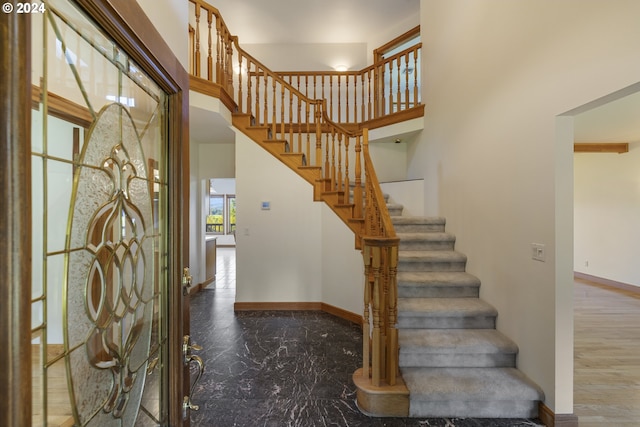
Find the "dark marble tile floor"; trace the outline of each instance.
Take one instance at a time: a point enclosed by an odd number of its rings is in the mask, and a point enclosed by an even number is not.
[[[198,354],[204,359],[205,373],[196,387],[192,401],[200,406],[199,411],[192,411],[191,419],[193,427],[274,427],[357,426],[376,427],[381,426],[493,427],[542,426],[538,420],[509,419],[444,419],[372,418],[361,413],[355,405],[355,388],[351,376],[361,363],[361,329],[354,324],[322,312],[232,312],[236,286],[209,286],[191,298],[191,332],[193,340],[204,348]]]

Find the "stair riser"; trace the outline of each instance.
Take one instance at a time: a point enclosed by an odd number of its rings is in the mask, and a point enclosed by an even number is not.
[[[439,317],[417,316],[399,316],[397,326],[399,328],[441,329],[495,329],[495,316],[452,317]]]
[[[446,262],[440,261],[418,260],[404,260],[400,259],[398,265],[398,270],[406,272],[416,272],[420,271],[431,272],[441,271],[456,272],[464,272],[466,267],[466,262],[456,261]]]
[[[391,216],[401,216],[402,214],[403,208],[388,208],[388,211]]]
[[[445,224],[394,224],[394,230],[398,233],[418,233],[441,232],[445,232]]]
[[[479,297],[479,287],[443,286],[403,286],[400,282],[398,285],[398,297],[403,298],[475,298]]]
[[[424,240],[420,241],[407,241],[400,239],[399,250],[415,251],[422,250],[428,250],[426,251],[435,250],[454,250],[455,241],[443,241],[439,240],[435,241]]]
[[[498,353],[494,354],[478,353],[466,353],[462,354],[448,353],[433,354],[431,353],[413,353],[400,349],[399,367],[424,367],[428,368],[441,367],[487,368],[506,367],[515,367],[515,363],[516,359],[514,354],[508,354]]]
[[[420,397],[412,394],[410,404],[410,416],[424,418],[528,418],[537,418],[538,414],[538,401],[494,401],[488,400],[468,401],[446,400],[428,400],[424,401],[418,400]]]

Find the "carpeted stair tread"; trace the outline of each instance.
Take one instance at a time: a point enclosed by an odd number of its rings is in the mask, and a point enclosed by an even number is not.
[[[392,216],[392,222],[394,225],[417,224],[423,224],[446,225],[446,220],[442,217],[433,217],[411,216]]]
[[[413,251],[400,250],[398,254],[398,271],[454,271],[461,272],[465,271],[467,258],[464,254],[451,250],[411,250]]]
[[[459,329],[452,330],[432,329],[400,329],[399,334],[400,352],[421,353],[425,354],[438,353],[504,353],[515,354],[519,351],[517,345],[503,334],[494,329],[477,329],[473,330]]]
[[[497,316],[498,312],[494,307],[480,299],[476,298],[398,298],[398,318],[406,315],[414,317],[451,317],[486,316]]]
[[[529,418],[537,415],[537,401],[543,400],[543,391],[516,368],[402,368],[402,376],[411,394],[410,416],[417,417],[478,417],[505,418],[520,417]]]
[[[387,209],[390,215],[394,216],[399,215],[401,215],[404,208],[402,204],[386,203]]]
[[[408,261],[406,262],[417,261],[442,262],[466,262],[467,256],[459,252],[447,250],[447,251],[432,250],[410,251],[399,250],[399,261]]]
[[[445,219],[440,217],[427,217],[405,216],[390,216],[396,233],[417,232],[429,233],[430,232],[443,232],[445,229]]]
[[[475,298],[479,297],[480,280],[476,277],[463,271],[415,271],[411,272],[399,271],[397,275],[398,297],[405,298],[445,298],[449,297],[466,298]]]
[[[386,205],[389,210],[393,209],[398,210],[404,209],[402,204],[388,203]]]
[[[493,307],[477,298],[398,298],[397,328],[438,329],[491,329],[495,327],[497,312]]]
[[[495,329],[399,329],[399,365],[402,369],[406,367],[443,368],[453,367],[478,368],[516,367],[517,345]]]
[[[401,232],[397,233],[397,237],[400,239],[399,250],[453,250],[455,243],[455,237],[453,234],[439,231],[435,231],[431,232]]]
[[[398,286],[414,286],[418,287],[427,286],[445,286],[458,287],[467,286],[480,287],[480,281],[477,277],[465,272],[433,271],[419,271],[409,272],[399,271],[397,275]]]
[[[428,233],[412,232],[400,232],[395,234],[402,240],[422,240],[445,241],[455,241],[455,237],[453,234],[445,232],[432,232]]]

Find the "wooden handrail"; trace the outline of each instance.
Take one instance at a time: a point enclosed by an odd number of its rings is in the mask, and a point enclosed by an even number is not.
[[[364,323],[363,330],[364,351],[363,368],[370,377],[373,385],[395,384],[398,376],[398,342],[395,326],[397,314],[396,278],[398,254],[398,242],[369,153],[368,144],[368,129],[349,129],[337,120],[331,105],[332,94],[327,98],[323,90],[317,100],[317,79],[314,83],[312,99],[307,80],[303,89],[267,67],[240,47],[237,37],[231,34],[217,9],[202,0],[188,0],[194,12],[190,16],[190,71],[193,89],[219,96],[236,116],[245,116],[254,135],[267,135],[268,141],[257,141],[265,144],[271,143],[282,144],[285,150],[278,155],[302,156],[302,165],[296,168],[315,168],[320,177],[313,180],[314,188],[319,190],[323,199],[336,211],[348,210],[348,218],[341,216],[356,234],[357,245],[362,248],[365,271]],[[406,58],[402,52],[366,70],[373,78],[375,67],[386,67],[400,58]],[[353,107],[347,95],[344,110],[338,101],[338,118],[344,112],[349,123]],[[367,116],[362,108],[359,118],[372,117],[373,112],[385,109],[367,101]],[[419,47],[406,50],[417,54]],[[391,95],[386,98],[382,90],[383,99],[398,99]],[[363,95],[365,89],[354,84]],[[342,88],[337,87],[339,100]],[[348,82],[344,93],[350,91]],[[203,49],[202,40],[207,40]],[[376,92],[370,87],[369,93]]]

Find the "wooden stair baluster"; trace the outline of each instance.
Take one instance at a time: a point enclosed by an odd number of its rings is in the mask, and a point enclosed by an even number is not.
[[[252,67],[252,63],[251,61],[247,59],[247,109],[246,113],[250,115],[250,116],[254,116],[252,109],[253,108],[252,97],[252,76],[251,78],[252,73],[251,69]]]
[[[333,112],[334,112],[333,101],[333,75],[329,75],[329,82],[330,88],[329,92],[330,96],[329,103],[329,117],[334,117]]]
[[[394,109],[393,107],[394,103],[393,75],[393,61],[388,62],[389,70],[389,101],[387,114],[389,114],[393,113]]]
[[[260,68],[256,63],[255,82],[256,82],[255,87],[255,125],[261,125],[260,116]]]
[[[338,108],[337,123],[342,123],[341,99],[342,76],[342,73],[338,74],[338,92],[337,96]]]
[[[316,131],[316,145],[315,156],[316,160],[315,164],[318,166],[322,166],[322,128],[321,124],[322,118],[322,103],[316,101],[314,104],[315,114],[315,118],[314,123]]]
[[[346,103],[345,108],[346,114],[345,123],[349,123],[350,112],[349,109],[349,74],[345,73],[345,78],[346,82],[345,93],[346,93],[345,100]]]
[[[356,139],[355,154],[355,180],[353,201],[354,205],[354,218],[363,218],[362,208],[363,210],[362,186],[361,177],[362,172],[361,157],[361,136],[357,135]]]
[[[208,45],[207,68],[207,78],[209,81],[213,81],[213,69],[212,46],[212,24],[213,12],[209,10],[207,18],[208,24]]]
[[[280,135],[281,139],[285,139],[285,87],[281,86],[280,108],[281,112],[280,125]]]
[[[349,199],[350,184],[349,173],[349,153],[350,137],[345,135],[345,144],[344,148],[345,156],[345,164],[344,175],[343,186],[342,190],[344,193],[343,200],[346,195],[346,199],[342,203],[348,203]]]
[[[242,63],[243,58],[240,52],[238,52],[238,107],[238,111],[242,112],[243,110],[243,81],[242,83],[243,75],[243,71],[242,73],[243,65],[243,61]]]
[[[290,89],[288,90],[289,96],[289,124],[288,122],[289,128],[289,138],[290,148],[293,152],[294,149],[293,144],[294,140],[293,133],[293,95],[291,90]]]
[[[263,113],[263,125],[267,126],[268,124],[268,120],[269,116],[268,111],[268,79],[267,70],[263,69],[264,86],[263,93],[264,94],[263,99],[264,108]]]
[[[199,78],[201,73],[200,66],[201,62],[200,53],[200,23],[201,9],[199,4],[196,4],[195,13],[196,24],[195,29],[195,76]]]
[[[338,137],[338,145],[337,152],[338,150],[337,167],[337,177],[336,190],[341,192],[342,188],[343,181],[342,168],[342,140],[343,134],[339,132]]]
[[[305,107],[306,137],[306,142],[305,153],[309,162],[311,159],[310,130],[310,106],[309,102],[305,102]],[[320,167],[320,159],[315,159],[315,165]]]
[[[409,86],[409,54],[405,55],[405,105],[405,109],[409,109],[409,93],[410,95]]]
[[[302,152],[302,101],[298,96],[297,111],[298,112],[297,119],[297,127],[298,137],[297,152]]]
[[[337,181],[336,176],[336,134],[335,129],[332,133],[332,142],[331,140],[332,148],[331,146],[332,152],[331,163],[330,186],[331,191],[335,190]]]
[[[277,121],[277,113],[276,108],[277,110],[276,95],[276,80],[272,78],[271,77],[272,83],[272,106],[271,104],[272,112],[272,134],[274,139],[277,139],[277,131],[276,127]]]
[[[396,103],[397,105],[396,110],[392,110],[392,112],[399,111],[401,108],[402,99],[401,96],[401,59],[397,57],[396,61],[397,65],[397,90]]]
[[[414,52],[414,93],[413,106],[415,106],[419,105],[418,80],[418,50],[417,46]]]

